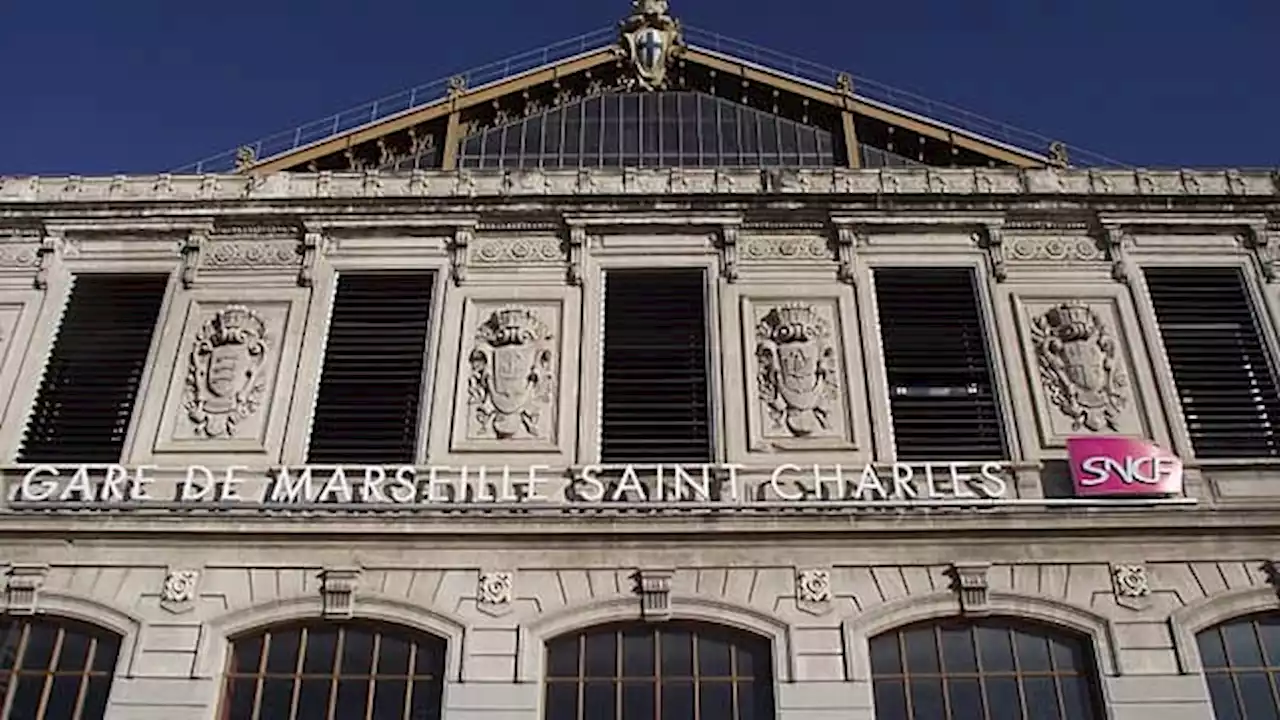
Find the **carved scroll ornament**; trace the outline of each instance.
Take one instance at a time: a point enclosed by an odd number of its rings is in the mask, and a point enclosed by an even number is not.
[[[551,348],[552,334],[531,309],[509,308],[496,311],[479,328],[476,335],[476,346],[470,355],[469,401],[472,411],[472,417],[480,436],[500,439],[542,437],[541,419],[550,405],[554,391],[553,355]]]
[[[265,383],[259,376],[268,348],[268,340],[265,322],[254,311],[242,306],[229,306],[217,312],[199,331],[190,354],[185,403],[188,415],[198,434],[211,438],[233,437],[238,424],[259,409],[266,391]]]
[[[758,323],[757,372],[759,397],[774,428],[798,437],[819,434],[832,428],[832,409],[839,399],[835,352],[830,341],[830,327],[812,306],[798,304],[775,307]]]
[[[1033,321],[1033,340],[1039,364],[1041,381],[1050,399],[1072,422],[1072,430],[1086,429],[1091,431],[1118,430],[1116,420],[1127,402],[1128,379],[1118,356],[1118,344],[1099,315],[1082,302],[1070,301],[1053,307]]]

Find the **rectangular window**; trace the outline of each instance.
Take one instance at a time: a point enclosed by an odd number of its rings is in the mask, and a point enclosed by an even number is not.
[[[42,382],[40,386],[19,457],[22,463],[119,463],[168,281],[166,274],[89,274],[76,277]]]
[[[415,461],[434,273],[428,272],[402,273],[340,273],[331,319],[310,440],[309,461],[313,463],[354,464],[387,464],[410,463]]]
[[[1147,268],[1144,272],[1163,341],[1195,453],[1201,458],[1241,458],[1280,456],[1277,428],[1280,423],[1280,404],[1274,372],[1239,268]]]
[[[1002,428],[995,395],[983,317],[979,307],[973,271],[963,268],[883,268],[875,270],[875,285],[898,459],[903,461],[996,460],[1005,456]]]
[[[601,462],[607,463],[710,462],[711,440],[709,415],[705,275],[701,269],[613,270],[606,272],[605,299]]]

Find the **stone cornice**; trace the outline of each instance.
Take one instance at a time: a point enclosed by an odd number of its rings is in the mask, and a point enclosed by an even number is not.
[[[516,170],[417,171],[401,173],[280,173],[264,176],[222,175],[151,175],[100,177],[0,177],[0,208],[7,204],[122,203],[227,201],[443,198],[482,198],[646,195],[650,196],[837,195],[845,197],[871,195],[1092,197],[1280,198],[1280,179],[1274,171],[1232,170],[965,169],[938,168],[918,169],[668,169]]]

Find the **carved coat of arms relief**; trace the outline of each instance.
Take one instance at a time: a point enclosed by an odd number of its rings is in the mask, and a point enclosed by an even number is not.
[[[766,417],[765,435],[791,437],[824,436],[836,430],[835,415],[840,399],[837,361],[829,324],[812,305],[790,304],[771,309],[759,322],[757,328],[757,376],[758,392]]]
[[[1040,379],[1049,399],[1072,423],[1072,431],[1086,430],[1095,432],[1119,430],[1118,419],[1128,402],[1129,382],[1119,354],[1118,342],[1100,316],[1083,302],[1071,301],[1053,306],[1032,321],[1032,335],[1040,372]]]
[[[268,352],[268,334],[264,320],[251,309],[241,306],[229,306],[218,311],[199,329],[190,352],[185,391],[185,409],[197,435],[210,438],[228,438],[234,436],[239,423],[259,410],[266,392],[266,382],[259,376]]]
[[[681,47],[681,29],[679,21],[669,15],[668,0],[633,0],[633,13],[621,22],[619,52],[628,60],[634,75],[628,82],[647,90],[660,89],[666,85],[669,66]]]
[[[499,439],[545,439],[551,432],[543,420],[549,416],[555,388],[553,342],[552,332],[533,310],[522,308],[507,308],[493,312],[479,327],[475,337],[475,346],[469,357],[471,368],[468,383],[469,404],[471,411],[471,437]]]

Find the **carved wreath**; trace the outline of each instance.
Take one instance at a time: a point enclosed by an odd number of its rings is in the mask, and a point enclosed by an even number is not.
[[[774,426],[783,428],[798,438],[831,428],[832,406],[838,401],[839,390],[834,349],[831,345],[829,326],[811,306],[798,304],[776,307],[763,317],[757,327],[757,376],[759,396]]]
[[[266,325],[259,315],[244,306],[228,306],[215,314],[200,330],[196,337],[190,354],[185,397],[185,407],[197,433],[212,438],[234,436],[238,424],[258,410],[266,391],[265,383],[258,377],[268,349]]]
[[[476,348],[470,353],[469,401],[475,420],[486,432],[501,440],[521,435],[537,437],[542,413],[550,403],[554,392],[553,356],[550,347],[551,333],[532,311],[524,308],[509,308],[494,312],[479,328],[476,335]]]
[[[1039,364],[1041,382],[1050,400],[1071,420],[1073,430],[1086,429],[1092,431],[1117,430],[1117,419],[1127,401],[1128,379],[1118,356],[1118,344],[1101,318],[1083,302],[1071,301],[1053,307],[1034,320],[1032,328],[1033,340]]]

